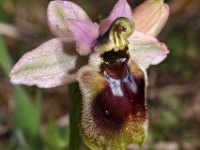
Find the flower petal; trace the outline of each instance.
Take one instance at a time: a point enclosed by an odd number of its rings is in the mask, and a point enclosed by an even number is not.
[[[131,56],[131,60],[137,64],[142,70],[146,70],[149,66],[150,65],[155,65],[163,61],[166,57],[169,52],[165,44],[161,43],[155,38],[146,34],[135,31],[129,39],[130,44],[129,47],[129,51]]]
[[[118,18],[119,17],[125,17],[131,19],[132,14],[130,5],[128,4],[126,0],[118,0],[118,1],[115,5],[113,9],[110,14],[110,16],[106,19],[102,20],[100,24],[100,32],[101,34],[105,33],[105,30],[106,32],[114,20]]]
[[[52,1],[49,3],[47,12],[48,18],[48,24],[51,30],[56,36],[60,37],[64,37],[69,36],[71,35],[70,30],[69,30],[67,25],[66,24],[66,19],[75,19],[85,21],[90,21],[90,19],[86,13],[81,7],[74,3],[69,1],[65,1],[57,0],[56,1]]]
[[[46,42],[37,48],[25,54],[16,64],[11,71],[10,75],[11,81],[12,83],[16,84],[35,85],[42,88],[46,88],[55,87],[67,83],[75,81],[75,74],[78,69],[79,69],[79,64],[84,65],[82,58],[78,58],[76,51],[66,51],[65,45],[70,46],[70,42],[74,41],[72,40],[74,39],[67,39],[69,40],[58,38],[57,38]]]
[[[67,24],[73,35],[73,36],[77,43],[77,50],[80,55],[86,55],[91,54],[92,50],[92,49],[99,34],[98,25],[96,23],[88,22],[77,20],[69,19],[68,21],[67,19]]]
[[[157,36],[165,25],[168,19],[169,15],[169,6],[166,4],[165,4],[162,10],[160,17],[157,21],[156,23],[155,21],[155,23],[148,32],[148,34],[152,35],[153,36]]]
[[[134,79],[139,81],[138,92],[143,96],[139,100],[135,96],[131,104],[131,99],[127,99],[127,96],[131,94],[124,89],[125,95],[117,96],[112,97],[112,93],[108,87],[108,81],[101,73],[94,70],[91,67],[87,66],[79,70],[78,75],[77,75],[80,87],[83,97],[83,103],[82,116],[80,126],[81,134],[84,141],[90,149],[94,149],[111,150],[111,149],[118,150],[124,150],[127,148],[128,144],[133,143],[141,145],[143,143],[146,133],[148,122],[146,111],[144,103],[144,95],[145,91],[144,86],[144,77],[142,73],[134,66],[129,69],[134,72]],[[115,88],[123,88],[117,84],[115,84]],[[122,120],[118,119],[123,116]],[[132,108],[134,110],[128,110]],[[138,100],[138,104],[136,101]],[[125,86],[125,84],[122,85]]]
[[[136,30],[146,33],[153,35],[151,36],[156,36],[159,32],[166,22],[168,18],[169,14],[169,9],[167,8],[167,4],[164,5],[164,0],[147,0],[141,4],[135,9],[133,11],[133,20],[135,24]]]

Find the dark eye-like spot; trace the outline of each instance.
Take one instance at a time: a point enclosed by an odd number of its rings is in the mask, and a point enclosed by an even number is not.
[[[115,28],[117,30],[115,31],[122,32],[126,31],[126,28],[123,26],[119,24],[117,24]]]

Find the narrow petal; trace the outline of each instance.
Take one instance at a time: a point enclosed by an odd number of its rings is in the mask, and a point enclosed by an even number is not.
[[[74,39],[76,40],[77,46],[77,50],[80,55],[86,55],[91,54],[92,50],[92,49],[99,34],[98,25],[96,23],[80,21],[81,20],[77,20],[69,19],[71,20],[67,20],[67,22],[66,22],[73,35]]]
[[[60,37],[69,36],[71,35],[70,30],[69,30],[67,25],[66,24],[66,19],[75,19],[85,21],[90,21],[90,19],[86,13],[81,7],[74,3],[70,1],[66,1],[56,0],[55,1],[51,1],[48,6],[47,14],[48,16],[48,24],[51,30],[56,36]]]
[[[153,36],[157,36],[161,31],[165,25],[168,19],[169,15],[169,6],[166,4],[165,4],[162,10],[160,17],[157,21],[157,23],[156,21],[152,28],[150,28],[150,31],[149,29],[148,34],[152,35]]]
[[[130,91],[125,88],[126,84],[120,85],[119,79],[117,79],[111,83],[99,72],[95,71],[90,67],[88,66],[81,69],[77,75],[80,87],[83,97],[83,103],[82,116],[80,125],[81,133],[83,139],[90,149],[115,150],[124,150],[127,148],[128,144],[133,143],[141,145],[143,142],[146,134],[147,124],[148,120],[144,103],[144,96],[145,92],[144,85],[144,77],[143,73],[134,66],[130,67],[131,72],[132,72],[137,85],[137,90],[139,95],[134,93],[130,99]],[[114,84],[113,87],[116,92],[121,89],[124,95],[120,95],[118,92],[117,95],[113,95],[110,84]]]
[[[130,5],[128,4],[126,0],[118,0],[118,1],[115,5],[113,9],[110,14],[110,16],[106,19],[102,20],[100,24],[100,33],[102,34],[106,32],[104,31],[107,31],[112,22],[119,17],[125,17],[131,19],[132,14]]]
[[[135,24],[136,29],[141,32],[147,33],[153,35],[151,36],[156,36],[159,32],[166,22],[168,18],[169,14],[169,9],[168,9],[166,4],[164,4],[164,0],[147,0],[141,4],[135,9],[133,11],[133,20]]]
[[[131,12],[131,8],[129,4],[128,4],[126,0],[118,0],[118,1],[115,5],[109,17],[109,20],[112,22],[119,17],[122,17],[131,18],[132,14]]]
[[[155,38],[146,34],[135,31],[129,39],[130,44],[129,47],[129,51],[131,56],[131,60],[137,64],[142,70],[146,70],[149,66],[150,65],[155,65],[163,61],[166,57],[169,52],[165,44],[161,43]]]
[[[85,63],[81,62],[83,58],[79,58],[77,55],[76,51],[69,51],[70,49],[67,49],[66,44],[69,48],[70,42],[74,41],[71,39],[67,39],[69,40],[57,38],[46,42],[37,48],[25,54],[22,57],[16,64],[11,71],[10,75],[11,81],[12,83],[16,84],[35,85],[42,88],[46,88],[55,87],[67,83],[75,81],[75,74],[78,69],[79,69],[79,65],[85,65],[83,64]]]

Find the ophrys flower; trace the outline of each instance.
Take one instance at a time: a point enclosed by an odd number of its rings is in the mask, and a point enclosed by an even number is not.
[[[58,86],[78,80],[83,97],[83,106],[82,117],[80,125],[82,137],[87,145],[92,149],[100,149],[104,150],[109,149],[121,150],[126,149],[127,145],[131,143],[142,144],[145,138],[148,122],[146,110],[146,93],[147,79],[146,70],[150,65],[154,65],[159,63],[166,58],[168,51],[165,45],[159,42],[155,37],[164,25],[168,17],[169,11],[168,6],[161,0],[148,0],[143,3],[132,12],[126,0],[119,0],[113,9],[109,17],[101,21],[99,25],[92,22],[84,11],[77,5],[69,1],[51,1],[48,7],[48,22],[51,30],[57,37],[43,44],[34,50],[24,55],[14,67],[10,73],[11,81],[16,84],[37,85],[38,87],[47,88]],[[77,51],[72,51],[68,49],[70,44],[76,42],[76,47]]]

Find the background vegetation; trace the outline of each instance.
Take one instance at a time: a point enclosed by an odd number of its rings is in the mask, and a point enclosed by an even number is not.
[[[14,86],[9,82],[8,74],[12,65],[26,52],[36,47],[43,42],[51,38],[52,36],[47,26],[46,19],[46,10],[49,0],[43,0],[38,1],[30,0],[1,0],[0,3],[0,150],[32,150],[66,150],[64,149],[76,150],[82,143],[74,144],[73,142],[79,141],[79,135],[76,127],[78,123],[78,119],[70,120],[73,124],[69,127],[69,111],[71,111],[70,116],[80,112],[76,107],[77,103],[70,103],[67,92],[69,87],[65,86],[51,89],[39,89],[35,87],[24,87]],[[200,0],[168,0],[171,10],[171,14],[168,22],[165,28],[160,35],[158,39],[168,44],[170,51],[168,58],[162,64],[149,68],[149,78],[148,105],[150,122],[148,139],[142,149],[173,150],[183,149],[190,150],[200,149],[200,66]],[[96,21],[107,16],[115,2],[114,0],[103,0],[99,1],[89,0],[73,0],[84,8],[92,19]],[[128,0],[133,8],[143,0]],[[134,145],[131,145],[129,149],[141,149]],[[70,136],[70,129],[74,134]],[[86,149],[83,145],[80,149]],[[76,85],[70,88],[77,88]],[[75,107],[75,109],[70,108]]]

